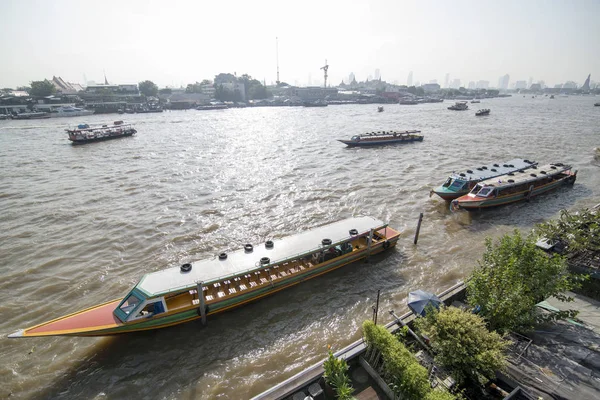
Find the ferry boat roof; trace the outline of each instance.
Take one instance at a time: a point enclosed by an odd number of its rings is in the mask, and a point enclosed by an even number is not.
[[[512,159],[501,164],[495,163],[473,169],[466,170],[465,172],[451,174],[449,178],[466,181],[473,181],[471,180],[479,181],[503,175],[523,169],[530,168],[533,166],[537,165],[537,162],[524,159]]]
[[[495,178],[484,180],[477,185],[483,187],[486,186],[490,186],[498,188],[510,187],[536,181],[544,177],[557,175],[571,169],[571,166],[560,163],[551,163],[521,172],[516,172],[512,175],[503,176],[502,179]]]
[[[367,138],[369,137],[387,135],[404,135],[417,134],[422,132],[419,130],[411,130],[409,131],[384,131],[370,132],[357,135],[353,136],[356,137]]]
[[[321,246],[322,239],[331,239],[334,245],[350,238],[350,230],[355,228],[358,232],[358,236],[368,234],[371,229],[377,230],[387,227],[386,223],[371,217],[363,216],[343,220],[312,229],[280,239],[272,240],[273,248],[266,248],[265,244],[254,246],[251,252],[240,249],[227,254],[227,259],[221,259],[217,256],[212,258],[193,262],[191,272],[182,272],[180,266],[170,268],[145,275],[135,287],[145,293],[148,298],[194,286],[199,282],[207,283],[258,268],[261,257],[268,257],[271,264],[281,261],[291,259],[318,250]]]

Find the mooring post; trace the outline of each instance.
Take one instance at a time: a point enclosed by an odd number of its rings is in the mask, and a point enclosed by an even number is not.
[[[367,255],[365,261],[367,263],[371,252],[371,247],[373,235],[373,228],[371,228],[367,241],[368,241],[367,246],[368,247],[367,251]]]
[[[416,246],[418,239],[419,235],[422,221],[423,217],[423,213],[420,213],[418,221],[417,229],[416,230],[414,239],[414,243]]]
[[[375,308],[374,313],[374,322],[375,326],[377,324],[377,320],[379,304],[380,294],[380,290],[378,290],[377,297],[377,299]]]
[[[206,311],[205,300],[203,292],[203,283],[202,281],[197,283],[197,290],[199,302],[199,308],[203,326],[204,325],[206,325]]]

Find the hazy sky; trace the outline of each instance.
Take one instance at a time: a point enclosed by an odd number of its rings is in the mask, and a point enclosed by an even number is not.
[[[362,81],[378,67],[384,80],[405,84],[410,70],[414,71],[414,81],[427,82],[434,79],[443,84],[446,72],[463,82],[487,80],[495,87],[499,76],[508,73],[512,80],[544,80],[550,85],[572,79],[581,84],[589,72],[593,80],[600,81],[600,1],[477,0],[411,1],[396,0],[344,1],[238,1],[234,0],[208,1],[54,0],[48,1],[0,0],[0,87],[13,87],[57,75],[68,81],[84,83],[84,78],[102,83],[104,70],[110,83],[135,83],[149,78],[160,86],[180,86],[225,72],[247,73],[268,83],[276,81],[275,36],[279,37],[280,79],[289,83],[306,84],[310,75],[313,83],[322,82],[321,66],[328,60],[330,81],[336,85],[352,71]]]

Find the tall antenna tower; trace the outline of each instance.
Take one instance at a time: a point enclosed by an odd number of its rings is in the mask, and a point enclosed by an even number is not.
[[[276,83],[279,87],[280,82],[279,75],[279,71],[278,54],[278,37],[276,37],[276,52],[277,70],[277,76]]]
[[[327,82],[328,74],[327,74],[329,66],[327,63],[327,59],[325,62],[325,65],[319,69],[325,70],[324,71],[324,86],[326,89],[327,85]]]

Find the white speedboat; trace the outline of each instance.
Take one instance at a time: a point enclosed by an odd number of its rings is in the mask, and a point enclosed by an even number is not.
[[[75,117],[86,116],[94,114],[94,111],[76,107],[70,106],[63,106],[52,110],[50,113],[50,117]]]

